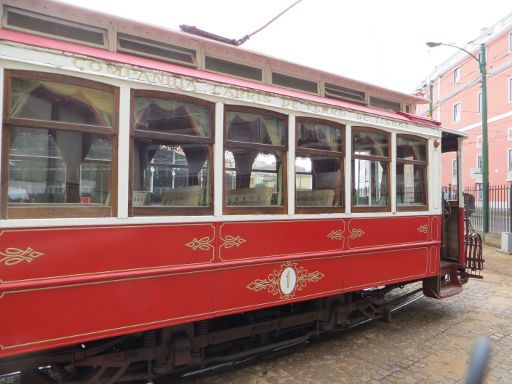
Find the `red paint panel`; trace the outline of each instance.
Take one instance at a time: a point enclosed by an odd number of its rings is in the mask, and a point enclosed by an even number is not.
[[[430,250],[430,265],[429,272],[432,274],[438,274],[440,269],[440,264],[439,247],[431,247]]]
[[[0,233],[0,277],[3,282],[16,281],[30,279],[114,271],[207,263],[213,260],[214,256],[213,240],[215,236],[215,227],[210,224],[182,224],[176,225],[73,228],[58,228],[23,230],[5,230]]]
[[[351,219],[347,223],[347,230],[348,248],[353,249],[366,247],[391,245],[409,243],[428,241],[430,229],[429,220],[429,216],[420,216],[416,217],[378,218]]]
[[[209,287],[214,285],[212,273],[197,273],[120,281],[67,287],[57,287],[52,289],[4,294],[0,299],[1,312],[9,316],[0,316],[0,329],[9,331],[0,333],[0,357],[14,353],[20,348],[25,352],[46,347],[131,332],[144,327],[154,327],[189,321],[192,315],[203,318],[212,316],[212,293]]]
[[[391,282],[411,280],[427,275],[428,261],[428,248],[418,248],[416,249],[402,250],[364,254],[345,257],[345,274],[344,279],[346,283],[345,289],[352,289],[368,287],[379,285],[384,285]]]
[[[220,258],[225,261],[275,256],[305,254],[318,252],[339,250],[343,249],[346,237],[345,232],[345,224],[343,220],[306,220],[302,221],[282,221],[239,223],[223,223],[220,228],[221,246],[219,252]],[[232,241],[238,237],[238,241]]]
[[[343,257],[332,257],[322,259],[297,261],[249,266],[245,268],[231,268],[223,271],[223,278],[218,280],[214,287],[215,291],[215,310],[219,312],[236,310],[243,311],[250,307],[258,307],[270,305],[282,304],[290,300],[304,299],[313,296],[333,294],[342,290],[343,286]],[[287,268],[293,269],[295,276],[295,285],[293,276],[286,276]],[[281,284],[289,285],[291,292],[281,291]]]
[[[0,235],[0,283],[5,283],[3,289],[17,289],[0,294],[0,313],[9,315],[0,317],[0,357],[164,326],[321,296],[428,276],[439,271],[439,247],[387,250],[385,244],[412,244],[434,239],[433,229],[440,226],[427,216],[415,217],[362,219],[338,220],[273,221],[245,223],[153,225],[114,227],[5,230]],[[357,229],[360,236],[350,240],[353,247],[376,247],[374,254],[360,248],[350,251],[345,248],[352,231]],[[64,284],[44,277],[74,275]],[[90,274],[86,278],[95,280],[77,284],[78,274]],[[172,266],[171,272],[164,276],[157,266]],[[27,284],[11,282],[34,278],[29,289]],[[198,264],[188,271],[173,267]],[[106,274],[100,272],[133,270],[129,273]],[[270,257],[288,255],[289,259],[278,261]],[[139,276],[149,268],[153,268],[152,275]],[[303,255],[301,259],[290,260],[295,255]],[[320,253],[334,251],[329,257]],[[283,287],[293,287],[289,292],[283,291]],[[39,288],[42,282],[46,284],[46,289]]]
[[[432,240],[435,241],[440,241],[441,239],[441,223],[442,217],[440,216],[433,216],[432,219],[431,224],[431,228]]]

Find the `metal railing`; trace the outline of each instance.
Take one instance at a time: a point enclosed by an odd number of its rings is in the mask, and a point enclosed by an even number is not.
[[[510,232],[512,229],[512,183],[508,185],[495,185],[489,187],[489,232],[495,234],[500,234],[503,232]],[[464,194],[465,208],[470,215],[470,220],[477,232],[482,232],[483,227],[482,213],[483,191],[480,185],[473,187],[466,187],[463,192]],[[443,197],[448,200],[457,200],[458,191],[456,186],[442,187]]]

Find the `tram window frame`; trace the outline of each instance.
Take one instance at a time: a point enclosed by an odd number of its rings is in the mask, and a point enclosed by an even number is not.
[[[425,146],[425,160],[414,160],[399,158],[397,152],[396,165],[396,169],[399,164],[408,164],[420,166],[424,168],[423,179],[423,186],[425,193],[425,199],[424,197],[425,204],[404,204],[402,205],[398,203],[398,197],[396,195],[397,201],[396,207],[397,211],[424,211],[428,210],[429,192],[428,188],[429,156],[428,143],[428,139],[419,136],[408,134],[396,134],[396,140],[395,145],[398,146],[398,140],[401,136],[401,138],[410,139],[423,142]],[[398,185],[396,185],[396,194],[398,195]],[[398,181],[398,177],[396,177],[395,183],[399,182]]]
[[[118,174],[119,91],[118,87],[103,83],[77,77],[45,72],[18,70],[6,70],[4,77],[4,94],[2,140],[2,162],[1,171],[2,179],[1,183],[0,216],[5,219],[69,218],[112,217],[117,216]],[[67,206],[75,203],[52,204],[33,206],[29,204],[17,207],[8,206],[8,189],[9,173],[8,169],[11,131],[16,128],[43,129],[89,134],[96,134],[109,137],[112,147],[110,186],[110,206],[97,206],[79,205]],[[11,79],[40,80],[87,88],[111,93],[113,98],[112,126],[94,125],[53,120],[22,118],[10,116],[11,93]]]
[[[132,89],[130,99],[130,143],[128,208],[130,216],[188,216],[213,215],[214,209],[214,167],[213,163],[214,157],[215,129],[215,103],[207,100],[169,92],[150,90]],[[173,144],[181,143],[206,145],[210,146],[211,150],[207,160],[208,164],[208,199],[209,204],[206,206],[165,206],[161,205],[150,206],[133,206],[133,192],[135,149],[135,140],[137,137],[171,142]],[[149,98],[156,98],[193,104],[207,107],[211,109],[210,124],[210,137],[195,136],[183,134],[156,132],[145,130],[135,130],[135,112],[134,114],[135,100],[136,97]]]
[[[339,175],[340,179],[340,192],[338,198],[341,204],[330,206],[302,206],[298,205],[297,196],[297,175],[302,173],[298,173],[294,163],[295,185],[295,209],[296,213],[335,213],[344,212],[345,202],[345,176],[344,171],[345,165],[345,150],[346,146],[345,139],[345,133],[346,125],[328,120],[308,117],[296,117],[296,132],[295,163],[297,157],[314,157],[319,156],[333,158],[337,158],[340,163]],[[309,124],[316,124],[329,126],[329,127],[341,129],[341,145],[339,151],[323,149],[314,149],[299,145],[299,130],[302,123]],[[312,189],[314,192],[316,189]]]
[[[351,211],[355,213],[376,212],[391,212],[391,206],[391,147],[392,144],[390,132],[375,128],[359,126],[353,126],[351,138],[352,146],[351,173],[352,174],[351,187]],[[355,160],[364,160],[384,162],[386,163],[387,178],[387,205],[383,206],[371,205],[354,205],[354,199],[356,190],[355,185]],[[355,138],[354,132],[363,132],[376,133],[387,137],[388,147],[388,152],[387,156],[369,155],[359,155],[355,153],[355,146],[354,142]]]
[[[230,215],[241,214],[278,214],[287,213],[288,207],[288,193],[287,182],[288,164],[287,160],[288,154],[288,115],[270,110],[248,106],[232,105],[225,105],[224,110],[224,119],[223,148],[224,152],[223,161],[223,176],[222,174],[223,201],[222,205],[224,214]],[[225,155],[230,147],[242,148],[260,150],[270,150],[279,151],[281,154],[282,195],[282,205],[254,206],[245,206],[227,205],[227,199],[226,176],[226,164]],[[282,120],[284,129],[283,145],[262,144],[253,142],[230,140],[227,139],[228,129],[228,121],[227,117],[229,112],[236,113],[249,113],[267,116]],[[276,173],[280,172],[276,169]]]

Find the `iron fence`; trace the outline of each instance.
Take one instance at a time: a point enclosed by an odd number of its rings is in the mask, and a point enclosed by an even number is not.
[[[489,233],[500,234],[503,232],[510,232],[512,228],[512,183],[508,185],[501,185],[489,186]],[[474,227],[478,232],[482,232],[483,228],[482,210],[483,196],[483,190],[480,184],[474,187],[466,187],[463,192],[465,208],[470,215],[470,220]],[[457,200],[458,191],[456,186],[448,186],[442,188],[444,198],[448,200]]]

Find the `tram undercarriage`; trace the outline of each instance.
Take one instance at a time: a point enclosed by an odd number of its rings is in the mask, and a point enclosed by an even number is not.
[[[42,354],[37,354],[4,360],[0,365],[0,375],[6,378],[13,372],[21,379],[21,383],[95,383],[148,382],[160,376],[180,376],[199,370],[209,370],[245,359],[299,345],[320,335],[339,332],[369,320],[383,320],[389,323],[393,311],[420,297],[421,287],[418,281],[406,287],[402,285],[393,285],[296,303],[165,328],[79,345],[73,348],[55,350]],[[400,295],[396,290],[400,288]]]

